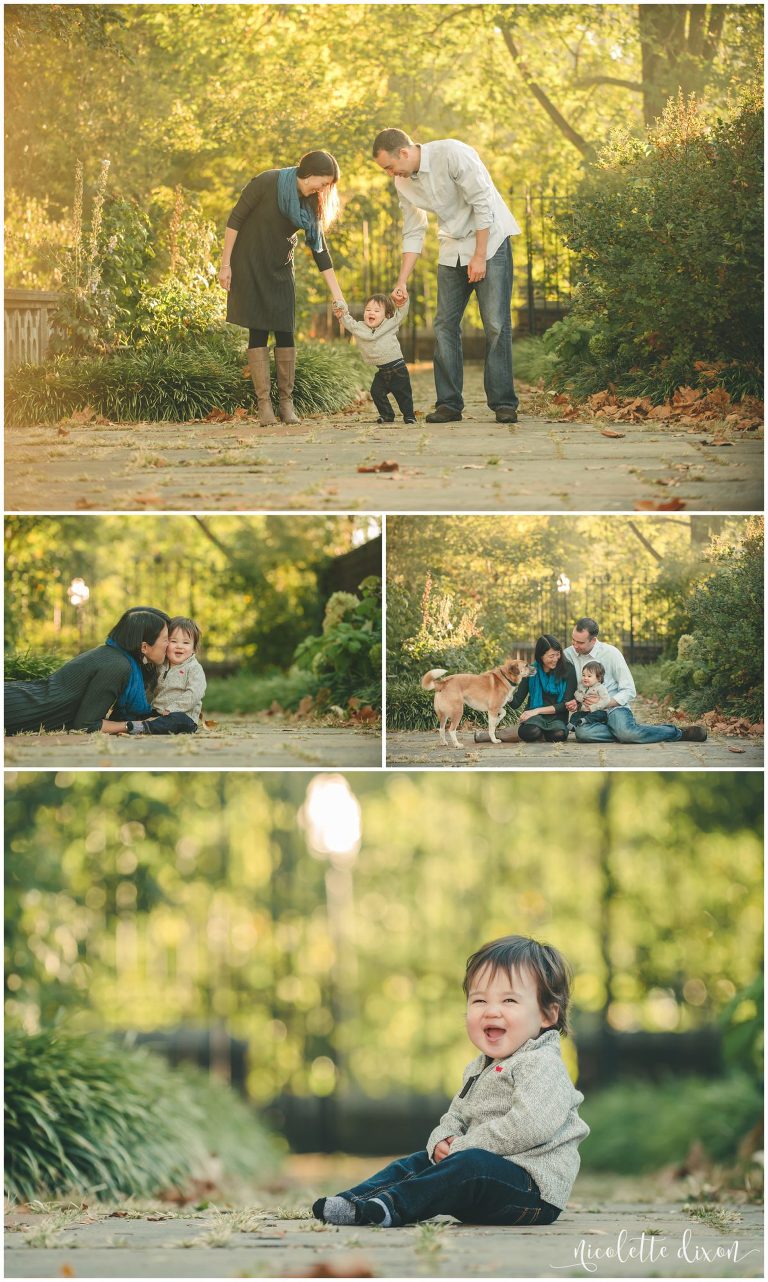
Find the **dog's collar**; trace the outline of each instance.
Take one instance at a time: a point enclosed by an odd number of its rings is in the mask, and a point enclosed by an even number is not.
[[[514,684],[505,677],[502,673],[501,668],[497,668],[495,671],[499,678],[507,685],[509,689],[515,689]]]

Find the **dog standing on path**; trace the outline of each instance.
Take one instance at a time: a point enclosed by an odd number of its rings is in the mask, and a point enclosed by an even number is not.
[[[446,676],[446,669],[432,669],[421,678],[422,689],[435,691],[434,706],[439,722],[439,735],[444,746],[462,747],[456,733],[464,712],[465,704],[474,709],[487,714],[489,735],[492,742],[497,744],[502,741],[496,737],[496,727],[501,720],[506,703],[513,698],[518,685],[532,671],[525,662],[517,659],[508,659],[494,669],[478,675],[462,673]],[[446,727],[451,739],[451,746],[446,739]]]

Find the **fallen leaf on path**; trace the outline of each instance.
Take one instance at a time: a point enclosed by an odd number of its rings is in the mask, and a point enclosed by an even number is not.
[[[99,507],[99,504],[84,498],[81,498],[75,501],[75,507],[78,509],[90,509]]]
[[[215,728],[219,723],[215,720],[204,720],[203,723],[206,728]]]
[[[127,1218],[129,1214],[125,1211],[117,1210],[110,1213],[106,1218]]]
[[[155,506],[160,504],[161,502],[160,496],[155,494],[148,494],[144,495],[138,495],[134,496],[134,502],[143,506]]]
[[[620,439],[625,437],[625,433],[616,431],[611,429],[601,429],[601,433],[604,437]]]
[[[215,407],[208,414],[203,421],[210,423],[216,423],[227,422],[231,420],[232,416],[219,408]]]
[[[71,434],[69,429],[59,426],[57,429],[57,435],[60,437],[67,437]]]
[[[346,1263],[342,1260],[335,1261],[319,1260],[304,1271],[292,1273],[286,1273],[279,1275],[283,1277],[332,1278],[346,1278],[361,1277],[372,1278],[376,1276],[365,1259],[353,1259]]]
[[[701,438],[699,443],[709,447],[724,447],[733,446],[733,441],[722,439],[711,439]]]
[[[314,705],[314,697],[306,694],[300,701],[295,714],[300,717],[307,715]]]
[[[673,498],[665,501],[659,502],[648,500],[639,501],[634,504],[634,509],[641,511],[676,511],[685,509],[687,505],[685,501],[677,498]]]
[[[463,465],[463,470],[485,470],[485,466],[476,464],[470,464],[466,465]]]
[[[243,407],[237,407],[234,411],[233,418],[237,420],[244,420],[249,417],[249,413],[247,409]]]
[[[399,470],[399,464],[394,461],[384,461],[378,464],[370,466],[360,465],[357,469],[357,473],[385,473],[394,472]]]
[[[74,1269],[68,1264],[60,1265],[59,1276],[72,1278],[76,1276]]]
[[[732,745],[729,745],[728,750],[730,752],[738,754],[742,754],[746,751],[744,748]]]

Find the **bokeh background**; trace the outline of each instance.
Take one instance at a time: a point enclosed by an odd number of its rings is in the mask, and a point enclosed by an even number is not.
[[[22,1042],[57,1026],[90,1036],[109,1034],[115,1047],[143,1040],[171,1063],[191,1062],[238,1092],[261,1127],[265,1123],[296,1151],[388,1153],[423,1145],[427,1124],[450,1096],[472,1051],[463,1029],[463,959],[484,941],[510,931],[533,934],[562,948],[575,968],[573,1037],[563,1044],[569,1069],[588,1098],[583,1111],[594,1131],[583,1147],[584,1170],[643,1171],[685,1161],[694,1150],[746,1178],[759,1118],[762,1041],[762,776],[757,773],[572,773],[523,777],[511,773],[445,779],[437,774],[260,777],[238,774],[20,774],[8,776],[6,820],[6,1021]]]

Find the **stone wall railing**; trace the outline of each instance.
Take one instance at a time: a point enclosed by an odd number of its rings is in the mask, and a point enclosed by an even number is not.
[[[24,363],[40,363],[45,360],[51,336],[51,316],[59,300],[59,295],[55,292],[13,288],[5,288],[5,309],[4,358],[6,371]]]

